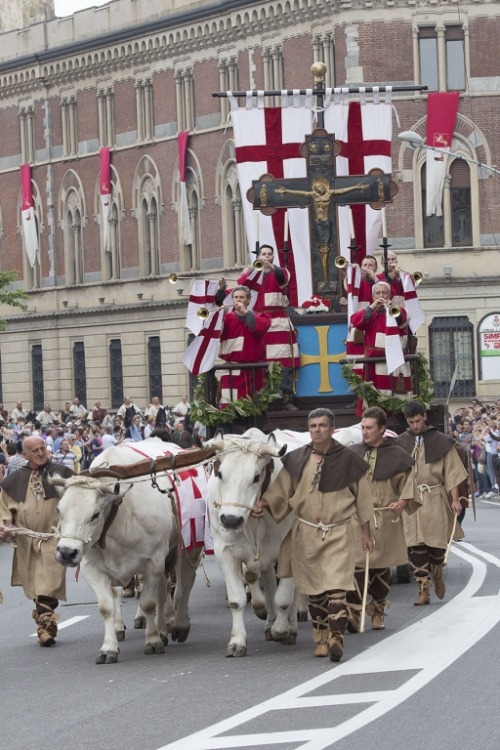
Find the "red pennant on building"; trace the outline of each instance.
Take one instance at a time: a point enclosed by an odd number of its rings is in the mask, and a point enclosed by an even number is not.
[[[31,164],[22,164],[21,169],[22,201],[22,225],[25,248],[31,268],[35,266],[37,259],[39,247],[37,230],[34,211],[34,207],[31,172]]]
[[[104,250],[110,251],[109,232],[109,220],[111,197],[111,178],[110,155],[110,147],[103,147],[100,151],[100,196],[102,224],[102,239]]]
[[[448,92],[444,93],[429,93],[428,98],[427,125],[427,135],[426,144],[436,150],[428,150],[426,164],[426,216],[434,215],[442,216],[442,197],[448,156],[440,151],[449,151],[451,147],[460,94],[456,92]]]
[[[179,165],[180,187],[180,197],[178,206],[179,236],[181,244],[188,245],[192,245],[192,234],[189,213],[189,208],[187,196],[186,179],[186,167],[187,149],[189,133],[186,131],[178,133],[178,147]]]

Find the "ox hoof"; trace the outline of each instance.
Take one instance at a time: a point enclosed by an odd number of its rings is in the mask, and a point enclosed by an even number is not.
[[[228,646],[225,656],[228,657],[243,657],[247,655],[247,646],[240,646],[233,644]]]
[[[299,610],[297,613],[297,618],[298,622],[307,622],[308,620],[308,611],[306,610]]]
[[[267,641],[272,641],[276,639],[274,639],[270,629],[266,629],[264,633],[266,642]]]
[[[297,633],[292,633],[292,632],[288,634],[288,636],[281,640],[282,645],[286,645],[288,646],[292,645],[296,645],[297,637]]]
[[[100,651],[96,659],[96,664],[113,664],[118,662],[118,652],[104,652]]]
[[[165,646],[168,645],[168,637],[167,633],[160,633],[160,637],[162,642]]]
[[[171,636],[173,641],[180,643],[184,643],[187,639],[190,631],[190,626],[185,627],[173,627],[171,631]]]
[[[268,615],[267,610],[266,608],[261,608],[257,609],[253,608],[253,610],[255,614],[259,619],[263,620],[267,620]]]
[[[145,655],[160,654],[165,654],[165,647],[162,641],[158,642],[150,643],[145,644],[144,653]]]
[[[145,616],[139,616],[134,619],[134,629],[145,629],[146,627],[146,620]]]
[[[115,631],[115,634],[118,642],[120,642],[124,641],[126,636],[125,629],[117,631]]]

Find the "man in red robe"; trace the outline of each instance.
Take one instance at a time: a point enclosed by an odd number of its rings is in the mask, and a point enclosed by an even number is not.
[[[365,335],[365,357],[386,357],[386,342],[388,326],[387,317],[391,303],[391,287],[385,282],[379,281],[373,285],[373,302],[363,310],[359,310],[351,316],[351,325],[363,331]],[[410,367],[406,362],[391,373],[388,372],[387,363],[383,362],[366,363],[365,368],[364,380],[373,382],[378,391],[385,395],[397,394],[401,397],[410,396],[412,389]],[[395,317],[395,322],[398,328],[402,351],[406,345],[407,315],[404,308],[400,307],[399,312]]]
[[[251,297],[250,289],[241,285],[236,287],[232,292],[233,309],[225,314],[220,340],[219,351],[220,358],[229,363],[239,363],[246,364],[265,362],[264,337],[271,323],[269,315],[258,313],[248,309]],[[236,369],[220,372],[221,408],[228,403],[249,396],[253,396],[255,392],[261,389],[264,384],[264,368],[248,369]]]
[[[286,410],[293,410],[297,408],[293,403],[292,398],[296,376],[300,361],[296,332],[287,312],[288,302],[286,292],[290,277],[290,271],[274,264],[274,249],[268,245],[261,245],[259,249],[258,260],[262,262],[262,271],[255,276],[255,270],[251,267],[246,268],[238,280],[238,284],[245,284],[257,292],[257,298],[253,308],[256,312],[265,313],[270,316],[271,320],[270,326],[264,338],[265,350],[265,360],[269,362],[278,362],[282,365],[281,384],[281,389],[283,396],[283,405]]]

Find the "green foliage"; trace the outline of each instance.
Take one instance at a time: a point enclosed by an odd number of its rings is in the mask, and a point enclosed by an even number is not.
[[[222,423],[231,424],[239,418],[257,416],[263,413],[271,402],[279,397],[281,373],[281,364],[272,362],[269,366],[269,373],[264,388],[256,392],[253,398],[248,396],[225,405],[224,410],[210,404],[205,400],[205,375],[198,377],[198,384],[195,391],[189,414],[191,421],[198,421],[207,426],[212,427]]]
[[[365,408],[372,406],[377,406],[383,409],[387,412],[393,414],[402,412],[406,403],[410,400],[419,400],[428,408],[431,401],[434,389],[434,385],[431,379],[428,362],[424,354],[420,352],[418,354],[418,361],[417,374],[419,386],[419,397],[414,396],[410,399],[403,399],[394,395],[386,396],[380,393],[374,386],[372,381],[365,381],[359,376],[353,372],[351,364],[342,366],[342,375],[346,380],[349,386],[350,390],[354,392],[358,398],[362,400]]]
[[[22,290],[6,290],[5,288],[18,278],[18,271],[14,270],[12,271],[8,271],[0,272],[0,303],[19,308],[24,311],[27,309],[25,301],[29,300],[29,296]],[[6,322],[0,319],[0,331],[4,331],[6,327]]]

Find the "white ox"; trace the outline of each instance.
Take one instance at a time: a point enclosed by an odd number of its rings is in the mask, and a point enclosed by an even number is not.
[[[111,478],[94,478],[90,476],[77,476],[57,482],[66,488],[59,503],[60,535],[56,556],[61,564],[71,566],[80,565],[83,574],[96,595],[105,630],[104,640],[96,660],[98,664],[117,662],[119,650],[118,642],[125,638],[125,627],[121,614],[122,587],[137,573],[145,577],[139,601],[145,620],[145,654],[160,654],[165,652],[167,625],[165,616],[166,592],[165,574],[174,570],[178,550],[179,534],[170,497],[152,486],[149,476],[119,482]],[[175,618],[171,628],[174,640],[185,641],[189,630],[188,599],[194,580],[201,547],[193,549],[189,560],[184,553],[179,555],[175,596]],[[156,456],[179,452],[178,446],[151,437],[141,443],[141,454],[128,442],[105,450],[92,464],[92,470],[114,465],[125,466],[136,463],[147,455]],[[158,486],[164,489],[174,484],[168,476],[158,475]],[[202,469],[199,481],[204,496],[206,480]],[[117,509],[116,515],[107,528],[106,521],[114,511],[113,506]]]
[[[243,616],[246,600],[245,581],[249,585],[252,597],[252,606],[257,615],[263,619],[267,617],[266,638],[294,644],[297,632],[297,605],[301,621],[307,619],[307,604],[304,597],[298,596],[292,579],[281,579],[277,589],[274,565],[278,558],[279,548],[292,523],[292,515],[277,525],[268,512],[258,521],[249,514],[261,495],[267,467],[272,461],[270,481],[274,479],[282,465],[278,458],[288,449],[294,449],[310,442],[310,433],[276,429],[268,438],[260,430],[250,429],[242,436],[232,435],[218,436],[207,444],[219,451],[220,467],[209,479],[207,497],[216,558],[225,579],[228,600],[232,615],[232,630],[225,656],[245,656],[247,651],[246,631]],[[362,441],[361,425],[357,424],[350,427],[334,430],[334,439],[346,446]],[[387,430],[386,435],[396,436],[393,432]],[[259,579],[265,592],[260,589]]]
[[[264,482],[272,481],[281,467],[278,457],[285,454],[287,445],[277,446],[273,435],[268,439],[259,429],[249,429],[243,436],[219,434],[207,444],[218,451],[218,463],[208,482],[207,503],[209,509],[215,556],[225,579],[228,601],[232,616],[232,630],[225,656],[245,656],[247,651],[246,631],[243,614],[247,600],[245,582],[251,590],[253,610],[262,619],[266,619],[266,639],[294,644],[297,632],[296,609],[293,605],[295,588],[293,579],[282,579],[277,589],[275,567],[281,544],[292,523],[291,516],[277,525],[268,512],[262,519],[252,518],[251,511],[261,495]],[[294,448],[300,444],[295,441]]]

